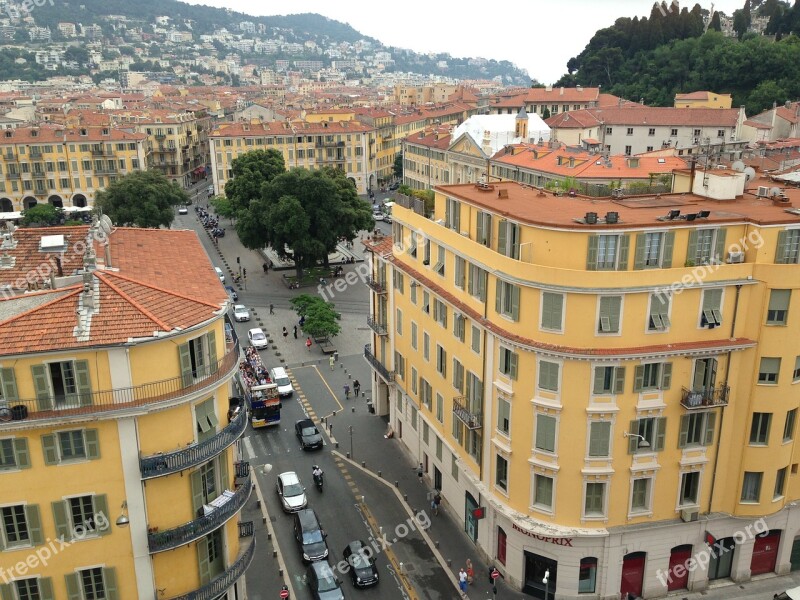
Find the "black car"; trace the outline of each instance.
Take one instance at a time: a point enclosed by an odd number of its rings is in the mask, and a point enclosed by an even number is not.
[[[327,560],[314,562],[308,567],[307,573],[306,582],[313,596],[316,600],[344,600],[344,596],[340,587],[340,583]]]
[[[343,559],[347,561],[348,565],[348,569],[353,585],[360,588],[376,585],[379,579],[378,572],[373,556],[374,552],[372,548],[368,546],[361,540],[354,540],[343,550]]]
[[[299,546],[302,556],[304,562],[311,562],[321,560],[328,557],[329,551],[325,539],[327,535],[321,527],[315,511],[307,508],[296,512],[294,516],[294,530],[295,538]]]
[[[238,299],[238,294],[235,289],[231,286],[226,284],[225,288],[228,293],[233,301],[237,301]]]
[[[303,419],[297,421],[295,425],[295,431],[303,449],[307,449],[322,448],[323,444],[322,436],[311,419]]]
[[[396,190],[399,188],[400,184],[399,182],[394,182],[389,186],[389,190]]]

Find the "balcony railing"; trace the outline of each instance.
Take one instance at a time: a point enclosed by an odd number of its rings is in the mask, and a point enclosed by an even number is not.
[[[235,469],[235,478],[245,478],[249,476],[250,472],[250,463],[245,461],[234,463]],[[244,411],[241,412],[244,414]]]
[[[373,277],[368,277],[366,280],[366,285],[375,292],[379,294],[385,294],[387,291],[386,283],[385,279],[377,279]]]
[[[148,547],[151,554],[173,549],[192,542],[207,535],[220,527],[239,512],[248,499],[252,491],[252,476],[248,475],[241,483],[227,502],[216,508],[207,514],[175,528],[164,531],[148,533]]]
[[[253,521],[249,521],[243,522],[238,523],[239,535],[240,538],[248,537],[252,537],[254,534],[254,525]]]
[[[417,214],[424,217],[426,217],[424,201],[417,198],[408,197],[403,194],[396,193],[394,199],[395,202],[404,208],[411,210]]]
[[[374,316],[367,316],[367,322],[368,326],[377,334],[382,336],[384,335],[388,335],[387,325],[376,320]]]
[[[729,386],[722,386],[715,388],[710,388],[699,390],[691,390],[686,388],[682,388],[681,405],[688,410],[695,410],[725,406],[728,404],[729,390]]]
[[[371,344],[366,344],[364,348],[364,356],[367,361],[381,376],[387,383],[392,383],[395,379],[395,372],[388,369],[377,358],[371,351]]]
[[[158,454],[140,458],[140,470],[142,479],[148,479],[178,472],[207,461],[220,453],[240,438],[246,429],[248,421],[247,411],[241,410],[227,426],[214,436],[198,444],[179,450],[163,454]]]
[[[193,393],[203,391],[229,376],[238,367],[239,353],[239,343],[227,344],[227,354],[215,364],[193,372],[191,379],[181,376],[131,387],[62,396],[49,396],[36,399],[6,399],[9,406],[27,421],[36,420],[57,419],[128,410],[171,400]]]
[[[249,545],[231,567],[218,577],[202,587],[198,589],[183,595],[170,598],[169,600],[214,600],[233,586],[236,581],[243,576],[252,561],[256,546],[256,539],[253,535]],[[164,600],[157,593],[153,600]]]
[[[96,156],[113,156],[113,150],[109,150],[105,148],[92,148],[91,151],[91,155]]]
[[[482,414],[471,413],[466,407],[468,400],[467,398],[462,396],[453,399],[453,414],[457,417],[466,425],[468,429],[475,430],[482,428]]]

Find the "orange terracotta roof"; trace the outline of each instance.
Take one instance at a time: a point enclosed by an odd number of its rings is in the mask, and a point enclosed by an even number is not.
[[[637,105],[631,106],[581,109],[582,110],[558,114],[544,121],[552,128],[565,127],[583,127],[582,122],[598,122],[608,125],[690,126],[709,126],[732,127],[736,125],[739,115],[739,109],[693,108],[653,107]]]
[[[356,133],[365,133],[374,129],[357,121],[340,121],[316,123],[302,121],[289,123],[281,120],[281,122],[251,123],[240,123],[222,124],[208,136],[216,138],[272,136],[300,134],[325,135]]]

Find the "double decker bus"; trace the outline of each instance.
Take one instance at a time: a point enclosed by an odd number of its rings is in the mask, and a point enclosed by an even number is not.
[[[250,409],[251,423],[254,429],[279,424],[280,420],[281,403],[278,393],[278,386],[271,382],[270,384],[251,386],[247,394]]]

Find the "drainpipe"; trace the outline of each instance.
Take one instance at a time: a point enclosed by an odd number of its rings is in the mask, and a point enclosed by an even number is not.
[[[714,461],[714,466],[712,472],[712,476],[708,510],[710,513],[714,496],[715,484],[717,474],[718,460],[721,444],[722,428],[724,420],[724,416],[725,406],[723,405],[720,410],[719,434],[716,439]],[[735,340],[734,335],[738,310],[741,289],[742,285],[739,283],[736,287],[735,301],[730,332],[730,338]],[[724,383],[724,389],[728,387],[732,353],[729,349],[726,356],[726,367]]]

